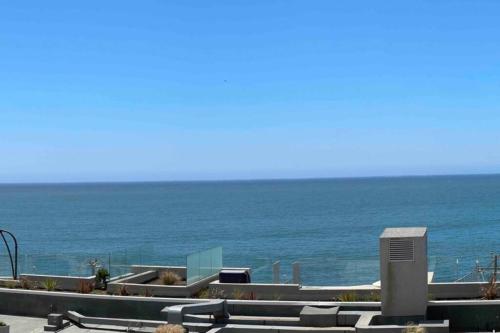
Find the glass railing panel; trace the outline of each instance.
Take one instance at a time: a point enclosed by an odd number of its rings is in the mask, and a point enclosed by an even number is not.
[[[200,253],[193,253],[195,254],[188,255],[187,258],[187,283],[188,285],[200,280]]]
[[[189,255],[186,260],[187,264],[187,284],[191,284],[198,281],[215,274],[219,272],[223,265],[222,258],[222,248],[218,247],[204,251],[203,251]]]

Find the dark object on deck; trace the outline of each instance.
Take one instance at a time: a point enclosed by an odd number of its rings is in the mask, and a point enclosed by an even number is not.
[[[250,275],[248,271],[249,270],[221,270],[219,274],[219,282],[222,283],[250,283],[251,281]]]

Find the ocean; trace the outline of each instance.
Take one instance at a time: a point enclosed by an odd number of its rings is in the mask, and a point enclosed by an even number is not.
[[[71,274],[88,274],[90,260],[95,257],[117,274],[131,264],[183,265],[187,254],[222,245],[224,266],[251,267],[253,281],[271,282],[271,263],[280,260],[283,282],[291,280],[291,263],[300,262],[303,285],[320,285],[373,283],[379,279],[378,256],[378,238],[385,227],[427,226],[429,234],[429,267],[438,281],[452,281],[471,272],[476,264],[487,265],[493,252],[500,253],[500,175],[448,176],[248,181],[49,184],[0,185],[0,229],[10,230],[19,240],[20,272]],[[0,274],[9,274],[5,250],[0,243]]]

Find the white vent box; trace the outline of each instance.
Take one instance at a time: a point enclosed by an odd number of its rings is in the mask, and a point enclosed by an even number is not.
[[[380,266],[382,315],[391,317],[396,316],[414,316],[416,317],[425,316],[427,305],[428,296],[427,257],[427,229],[422,227],[414,228],[386,228],[380,237]]]

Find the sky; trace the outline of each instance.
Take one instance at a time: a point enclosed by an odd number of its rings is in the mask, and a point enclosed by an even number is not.
[[[163,1],[86,1],[5,1],[0,3],[0,182],[126,181],[336,177],[500,173],[500,1],[279,1],[275,0]]]

